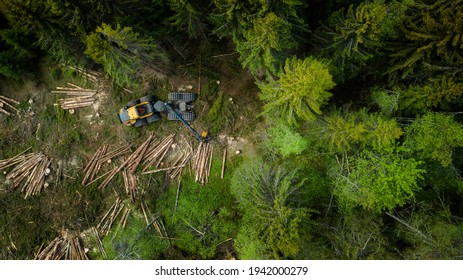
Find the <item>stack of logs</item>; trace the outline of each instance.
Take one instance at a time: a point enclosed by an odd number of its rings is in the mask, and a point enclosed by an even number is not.
[[[193,163],[193,168],[195,172],[195,181],[203,185],[208,182],[208,180],[210,173],[212,162],[213,146],[209,143],[201,142],[199,145],[193,158],[194,162]]]
[[[117,173],[123,170],[123,175],[126,192],[134,201],[137,191],[137,179],[135,173],[138,166],[142,160],[145,154],[148,149],[150,144],[153,137],[149,135],[149,138],[142,144],[121,164],[113,169],[105,179],[98,187],[100,189],[104,189],[107,185]]]
[[[54,239],[47,247],[40,251],[36,257],[37,260],[89,260],[83,247],[83,242],[79,236],[72,236],[68,234],[62,234]]]
[[[67,83],[69,87],[57,87],[56,90],[50,91],[53,93],[63,94],[67,94],[68,98],[60,99],[58,101],[61,108],[66,109],[74,109],[91,106],[95,102],[94,95],[96,94],[96,90],[83,88],[73,84]]]
[[[91,160],[85,169],[86,173],[82,185],[88,185],[101,178],[106,177],[103,182],[101,182],[98,188],[103,190],[118,172],[122,172],[126,192],[134,201],[137,191],[137,183],[136,170],[141,163],[145,165],[145,170],[150,166],[159,166],[174,142],[174,134],[172,134],[159,141],[153,141],[153,136],[151,136],[143,143],[125,160],[118,166],[114,167],[111,171],[95,179],[92,179],[96,176],[102,161],[107,160],[107,156],[100,157],[105,153],[104,147],[100,147]],[[126,148],[118,150],[126,152]]]
[[[95,232],[97,241],[99,238],[98,232],[104,236],[108,234],[118,217],[120,216],[119,223],[119,227],[123,228],[127,225],[128,218],[131,212],[131,208],[130,208],[118,197],[116,200],[100,221],[96,228],[99,231]],[[140,205],[141,210],[147,226],[153,226],[161,238],[167,238],[167,233],[162,222],[160,222],[150,213],[148,207],[143,201]],[[100,249],[100,252],[103,254],[104,249]]]
[[[174,142],[174,135],[172,134],[167,137],[154,147],[146,156],[144,160],[145,167],[142,174],[150,174],[159,172],[163,171],[167,171],[168,176],[172,179],[174,179],[180,174],[182,170],[187,164],[191,156],[191,154],[182,155],[178,157],[171,167],[158,168],[172,145]],[[151,167],[155,167],[157,169],[151,170],[147,169]]]
[[[20,102],[14,99],[6,97],[2,95],[0,95],[0,113],[4,114],[8,116],[12,115],[14,110],[19,116],[19,110],[14,106],[20,104]]]
[[[108,152],[109,146],[108,144],[105,144],[98,148],[98,149],[92,157],[84,169],[84,176],[82,182],[82,186],[88,186],[93,183],[102,178],[110,173],[106,173],[99,177],[96,177],[100,170],[103,164],[107,163],[111,163],[113,159],[120,156],[130,152],[130,148],[128,144]]]
[[[103,217],[99,224],[97,225],[97,229],[104,235],[108,234],[113,224],[122,210],[123,210],[125,206],[121,199],[117,198],[113,205],[110,208]],[[128,214],[126,214],[127,218],[124,219],[128,219]],[[124,225],[125,227],[125,223],[124,221]]]
[[[45,176],[50,173],[49,167],[51,163],[51,159],[48,159],[43,153],[31,153],[25,154],[29,148],[21,153],[11,158],[0,161],[0,170],[15,166],[12,171],[11,170],[5,178],[11,182],[11,188],[16,189],[19,185],[23,184],[21,192],[25,193],[25,199],[29,196],[36,195],[40,193],[43,187],[47,187],[48,185],[45,181]]]
[[[209,143],[200,143],[193,158],[190,152],[180,154],[173,162],[170,167],[160,167],[174,142],[175,135],[172,134],[160,140],[155,140],[152,135],[145,141],[127,158],[122,163],[99,177],[98,174],[102,165],[107,162],[111,162],[111,159],[129,152],[130,148],[125,146],[115,149],[111,152],[108,152],[108,145],[104,145],[98,148],[84,169],[84,174],[82,186],[87,186],[101,179],[105,178],[97,187],[103,190],[118,173],[122,173],[125,188],[126,192],[134,202],[137,192],[137,185],[138,179],[136,173],[139,166],[143,164],[142,174],[149,174],[166,171],[168,176],[172,179],[179,178],[184,167],[193,159],[193,168],[195,172],[195,180],[201,184],[207,183],[211,168],[213,149]]]

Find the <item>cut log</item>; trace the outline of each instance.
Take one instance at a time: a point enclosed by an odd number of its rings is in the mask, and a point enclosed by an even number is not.
[[[68,234],[61,234],[54,239],[51,243],[37,254],[36,259],[39,260],[88,260],[85,250],[82,245],[82,241],[80,237]]]
[[[7,96],[0,95],[0,99],[2,99],[15,104],[18,105],[20,104],[20,102],[14,99],[6,97]]]
[[[142,174],[150,174],[159,172],[164,171],[168,171],[174,169],[182,168],[186,166],[185,164],[181,165],[175,166],[164,168],[153,170],[142,172]]]
[[[223,154],[222,166],[221,173],[221,179],[225,178],[224,177],[225,167],[227,152],[227,149],[225,148],[224,147]]]

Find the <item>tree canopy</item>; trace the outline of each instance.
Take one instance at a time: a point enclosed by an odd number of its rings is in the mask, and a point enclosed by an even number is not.
[[[293,57],[286,60],[285,65],[283,70],[279,72],[278,79],[259,84],[261,91],[260,97],[265,103],[263,114],[275,114],[285,120],[289,125],[297,125],[304,121],[314,121],[318,115],[322,114],[321,107],[326,104],[332,94],[328,91],[335,86],[330,73],[328,64],[311,57],[306,58],[303,60]]]
[[[146,136],[176,134],[173,155],[163,154],[151,173],[141,174],[135,180],[140,187],[138,199],[125,200],[122,214],[134,216],[115,219],[111,232],[84,241],[90,258],[243,259],[461,259],[463,216],[463,109],[463,0],[291,0],[275,1],[253,0],[113,0],[0,0],[0,169],[6,174],[13,169],[1,161],[29,148],[49,154],[54,159],[46,183],[52,186],[38,199],[23,200],[2,173],[0,183],[0,259],[34,258],[39,248],[64,228],[79,232],[92,232],[113,202],[126,194],[124,177],[114,179],[106,190],[79,185],[94,146],[128,143],[132,149]],[[196,93],[195,101],[178,107],[195,112],[191,127],[209,131],[211,157],[207,184],[199,185],[184,156],[192,162],[198,159],[195,148],[179,122],[168,122],[171,116],[159,115],[159,121],[143,128],[123,127],[114,117],[121,108],[146,95],[165,102],[177,92]],[[68,111],[59,106],[70,86],[87,94],[94,106]],[[119,164],[119,159],[101,162],[103,169]],[[170,173],[180,164],[185,169],[176,177]],[[87,79],[86,73],[98,73],[98,82]]]

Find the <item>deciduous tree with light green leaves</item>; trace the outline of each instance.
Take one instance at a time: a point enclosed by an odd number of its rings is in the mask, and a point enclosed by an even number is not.
[[[409,126],[405,129],[405,140],[404,145],[417,154],[422,159],[429,159],[438,161],[444,166],[449,166],[452,162],[453,150],[459,147],[463,147],[463,126],[454,120],[453,116],[439,113],[430,112],[418,118]]]
[[[321,109],[327,102],[332,95],[329,91],[335,86],[330,73],[328,63],[309,57],[302,60],[295,57],[287,59],[283,70],[279,72],[277,80],[271,80],[266,83],[260,83],[259,87],[261,90],[260,97],[265,103],[263,114],[275,114],[292,126],[296,126],[305,121],[313,121],[322,113]]]
[[[334,192],[343,208],[347,211],[353,207],[357,206],[361,206],[365,209],[381,213],[386,210],[391,210],[414,200],[416,192],[420,190],[418,182],[422,179],[425,172],[420,166],[422,162],[406,157],[406,149],[402,147],[388,147],[381,149],[365,150],[358,156],[350,159],[350,164],[345,167],[336,175],[336,187]]]
[[[279,123],[272,127],[268,130],[270,138],[269,143],[272,148],[284,157],[292,155],[297,155],[301,154],[304,150],[308,148],[309,141],[300,134],[292,129],[288,126],[283,123]]]

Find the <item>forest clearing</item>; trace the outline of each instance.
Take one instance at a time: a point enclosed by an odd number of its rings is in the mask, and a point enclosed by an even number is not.
[[[463,101],[463,35],[463,1],[438,0],[290,1],[241,1],[225,0],[203,1],[158,0],[114,1],[27,1],[0,0],[0,259],[162,259],[249,259],[461,259],[463,255],[463,127],[461,118]],[[185,93],[196,98],[187,104],[196,117],[184,124],[169,112],[158,112],[160,119],[140,127],[125,126],[120,116],[122,107],[127,109],[148,95],[163,102]],[[197,131],[208,131],[207,142],[188,129],[189,125]]]

